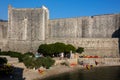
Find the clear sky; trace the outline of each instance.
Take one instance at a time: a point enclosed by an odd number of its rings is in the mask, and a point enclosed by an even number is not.
[[[44,5],[49,8],[50,14],[50,19],[61,18],[78,17],[85,16],[89,16],[98,15],[105,14],[120,13],[120,0],[0,0],[0,19],[8,20],[6,19],[8,19],[8,4],[10,4],[15,8],[38,8],[42,6],[43,5]]]

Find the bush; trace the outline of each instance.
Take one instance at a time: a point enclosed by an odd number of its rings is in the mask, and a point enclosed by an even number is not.
[[[41,57],[40,59],[40,57],[36,59],[34,65],[35,63],[35,68],[39,68],[43,65],[41,64],[44,63],[42,59],[44,58]]]
[[[0,65],[6,64],[7,63],[7,59],[4,57],[0,57]]]
[[[0,55],[6,55],[7,56],[8,55],[9,57],[9,53],[6,51],[2,51],[1,53],[0,51]]]
[[[48,69],[49,67],[53,65],[55,61],[54,60],[53,61],[51,57],[47,57],[37,58],[38,59],[35,58],[33,53],[29,52],[28,52],[24,54],[22,54],[18,52],[9,51],[7,52],[0,52],[0,55],[5,55],[18,58],[20,62],[22,61],[25,65],[26,67],[31,69],[35,67],[35,68],[39,68],[39,67],[43,66]],[[2,64],[7,63],[7,59],[5,58],[0,58],[0,64]],[[49,53],[51,53],[50,51]],[[50,46],[51,46],[51,45],[50,44]],[[31,56],[32,56],[32,57],[31,58]]]
[[[26,67],[31,69],[35,67],[35,62],[34,64],[35,60],[33,57],[25,56],[23,59],[23,63],[24,63]]]
[[[19,63],[20,62],[24,61],[22,59],[23,55],[21,53],[12,51],[2,51],[4,52],[0,52],[0,55],[4,55],[17,58],[19,59]]]
[[[55,59],[54,61],[51,57],[44,57],[42,60],[41,58],[42,62],[42,66],[46,68],[47,69],[48,69],[55,63]]]
[[[25,56],[23,59],[23,61],[26,67],[31,69],[34,68],[38,68],[42,66],[48,69],[50,67],[54,64],[55,61],[50,57],[45,57],[37,58],[37,59],[33,57]]]
[[[81,47],[77,47],[79,48],[75,51],[81,54],[83,51],[84,53],[84,48]]]
[[[35,55],[31,52],[26,52],[28,53],[24,53],[23,56],[24,58],[24,56],[28,56],[35,57]]]

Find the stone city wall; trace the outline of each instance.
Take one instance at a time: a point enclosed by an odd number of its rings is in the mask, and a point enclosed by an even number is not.
[[[1,51],[5,46],[6,48],[7,40],[7,34],[8,26],[8,22],[6,21],[0,21],[0,47]]]
[[[118,43],[118,39],[116,38],[111,38],[113,39],[109,38],[80,38],[82,39],[75,38],[77,39],[70,38],[72,39],[68,38],[70,39],[61,38],[57,39],[59,38],[55,39],[56,38],[52,39],[54,38],[50,39],[50,38],[44,41],[11,41],[13,40],[9,41],[8,40],[9,46],[8,44],[9,50],[16,51],[24,53],[30,51],[35,53],[37,50],[39,46],[40,45],[46,43],[48,44],[57,42],[61,42],[67,44],[71,44],[77,48],[77,47],[81,47],[85,48],[85,50],[84,54],[87,55],[97,55],[102,57],[107,56],[118,57],[119,55]]]
[[[10,40],[12,41],[8,41],[8,45],[6,45],[10,48],[8,50],[19,52],[23,53],[30,52],[36,53],[37,49],[38,49],[39,45],[44,44],[44,41],[15,41],[17,40],[14,41]]]
[[[6,21],[0,21],[0,40],[3,39],[7,39],[7,34],[8,22]]]
[[[119,56],[119,45],[118,47],[119,43],[118,45],[118,39],[116,38],[80,38],[82,39],[78,38],[53,38],[55,39],[50,39],[46,40],[45,44],[46,43],[50,43],[61,42],[68,44],[71,44],[75,46],[77,49],[77,47],[81,47],[85,48],[85,50],[84,54],[89,55],[97,55],[102,57],[107,56],[111,56],[115,57]]]
[[[12,8],[10,5],[8,8],[8,27],[7,26],[7,22],[5,23],[1,26],[2,23],[0,23],[0,43],[0,48],[2,48],[2,50],[7,50],[16,51],[24,53],[29,51],[36,52],[40,44],[46,43],[50,43],[61,42],[68,44],[73,44],[77,49],[77,47],[81,47],[85,48],[85,50],[84,54],[91,55],[98,55],[103,57],[106,56],[115,56],[113,57],[119,56],[119,39],[117,38],[120,38],[120,14],[101,15],[97,16],[82,17],[70,18],[61,19],[49,20],[49,10],[45,7],[44,6],[41,8],[29,8],[31,9],[23,8]],[[2,27],[4,25],[7,27]],[[8,37],[8,42],[6,38]],[[5,39],[5,43],[4,40],[3,40],[1,40],[2,39]]]
[[[60,19],[50,20],[49,23],[49,37],[52,38],[109,38],[116,37],[114,36],[119,34],[115,33],[118,29],[119,31],[120,25],[120,14],[112,14],[110,15],[104,15],[94,16],[84,17],[70,18]]]

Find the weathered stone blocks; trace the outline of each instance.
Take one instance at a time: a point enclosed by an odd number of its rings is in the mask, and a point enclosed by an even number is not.
[[[120,14],[101,15],[95,16],[81,17],[71,18],[59,19],[49,20],[49,10],[44,6],[41,8],[14,8],[11,6],[9,6],[8,9],[8,22],[0,22],[0,48],[3,50],[9,50],[16,51],[24,53],[30,51],[35,53],[37,50],[40,44],[46,43],[50,43],[61,42],[68,44],[73,44],[76,48],[79,47],[83,47],[86,49],[85,50],[84,54],[91,55],[98,55],[103,57],[106,56],[112,56],[117,57],[119,56],[119,52],[120,40],[119,41],[120,35]]]

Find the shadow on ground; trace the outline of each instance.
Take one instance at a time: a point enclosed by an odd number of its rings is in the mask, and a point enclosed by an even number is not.
[[[9,75],[5,75],[4,73],[4,75],[0,75],[0,80],[25,80],[27,79],[23,78],[23,68],[15,67],[14,66],[14,70],[13,74]]]

